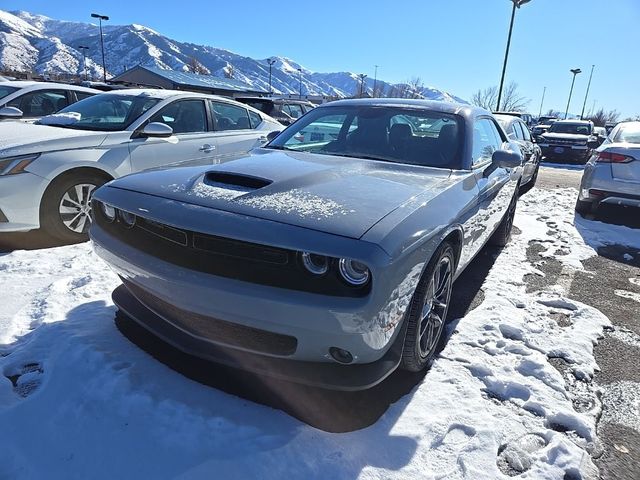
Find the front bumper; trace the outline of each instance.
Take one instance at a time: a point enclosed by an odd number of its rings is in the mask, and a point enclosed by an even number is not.
[[[15,175],[0,176],[0,233],[7,232],[27,231],[39,228],[39,215],[41,199],[48,184],[48,180],[31,173],[26,172]]]
[[[558,145],[543,143],[539,145],[542,151],[542,155],[547,158],[557,158],[578,161],[585,161],[588,159],[590,152],[589,148],[586,146]]]
[[[397,368],[400,363],[404,338],[404,329],[384,356],[376,362],[366,364],[344,365],[322,362],[306,362],[270,357],[213,344],[203,339],[193,336],[164,319],[149,309],[123,285],[113,291],[113,300],[123,314],[165,342],[188,354],[221,364],[263,375],[316,387],[347,391],[354,391],[368,389],[381,382]]]

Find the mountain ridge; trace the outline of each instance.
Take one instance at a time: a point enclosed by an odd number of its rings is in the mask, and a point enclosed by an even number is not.
[[[200,72],[220,77],[230,77],[265,91],[269,91],[269,59],[255,59],[222,48],[174,40],[146,26],[136,23],[128,25],[103,25],[107,76],[115,76],[130,68],[139,65],[189,72],[195,64]],[[96,24],[59,20],[21,10],[11,12],[0,10],[0,68],[7,70],[32,71],[42,74],[83,74],[83,55],[78,45],[90,47],[86,58],[88,74],[94,78],[100,78],[102,74],[100,40]],[[361,80],[357,74],[350,72],[315,72],[286,57],[269,57],[277,61],[272,67],[272,88],[275,94],[296,94],[301,89],[303,95],[323,95],[335,97],[349,97],[359,93]],[[383,96],[393,90],[397,95],[466,103],[466,101],[440,89],[418,85],[415,89],[404,83],[394,84],[378,79],[376,83],[377,94]],[[365,78],[364,89],[369,95],[373,94],[374,79]]]

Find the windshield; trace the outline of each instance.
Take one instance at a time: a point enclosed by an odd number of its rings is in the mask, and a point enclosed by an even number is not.
[[[143,94],[139,95],[100,94],[80,101],[65,108],[56,114],[41,118],[37,123],[47,125],[84,130],[109,131],[117,131],[126,129],[145,112],[158,103],[160,100]]]
[[[354,106],[318,107],[308,113],[305,117],[288,128],[267,146],[272,148],[385,161],[453,169],[460,168],[460,145],[462,141],[461,131],[462,120],[455,115],[434,111],[396,107]]]
[[[640,144],[640,124],[635,125],[630,125],[622,127],[619,130],[614,141],[616,142],[631,143]]]
[[[558,133],[573,134],[590,135],[591,133],[591,128],[589,124],[579,123],[571,123],[555,122],[549,129],[549,133]]]
[[[0,99],[3,98],[16,91],[20,89],[16,87],[0,85]]]

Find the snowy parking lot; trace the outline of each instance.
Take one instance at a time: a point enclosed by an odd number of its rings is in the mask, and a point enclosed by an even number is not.
[[[487,269],[486,279],[476,287],[463,276],[455,285],[456,297],[470,292],[475,302],[449,323],[448,338],[430,371],[418,378],[399,372],[368,393],[339,394],[246,377],[268,400],[243,396],[235,388],[216,388],[193,380],[154,358],[126,337],[114,322],[115,309],[109,295],[120,282],[92,251],[90,243],[27,251],[18,250],[0,255],[0,478],[302,478],[495,479],[515,477],[525,479],[562,479],[599,478],[593,458],[603,453],[596,426],[602,411],[602,388],[593,380],[598,368],[594,346],[612,327],[612,321],[588,301],[578,301],[569,295],[570,279],[579,274],[598,284],[599,273],[584,266],[604,248],[624,246],[632,260],[640,254],[640,236],[637,229],[574,217],[575,188],[535,188],[520,199],[512,241],[504,250],[484,252],[468,269]],[[616,289],[614,294],[635,306],[640,300],[640,276],[621,280],[628,286]],[[382,396],[387,403],[360,422],[346,417],[379,402]],[[196,376],[214,375],[218,367],[198,362]],[[560,270],[553,282],[545,282],[550,263]],[[627,413],[637,421],[637,405],[631,404]]]

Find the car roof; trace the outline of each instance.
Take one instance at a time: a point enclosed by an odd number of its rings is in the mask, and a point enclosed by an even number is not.
[[[577,124],[591,124],[594,123],[589,120],[580,120],[574,119],[576,120],[569,119],[565,119],[563,120],[558,120],[554,123],[558,123]]]
[[[510,123],[518,121],[522,123],[524,123],[524,122],[519,116],[513,115],[506,113],[494,113],[494,117],[495,117],[500,120],[504,120],[505,122]]]
[[[71,90],[75,90],[91,92],[98,92],[97,90],[81,86],[63,83],[49,82],[44,82],[29,80],[12,80],[10,81],[2,82],[2,85],[6,85],[15,87],[20,88],[35,87],[48,88],[61,88]]]
[[[451,102],[417,99],[389,98],[374,98],[372,99],[351,99],[339,100],[323,104],[315,108],[327,108],[335,106],[347,106],[396,107],[423,108],[421,109],[440,111],[446,113],[457,114],[469,118],[479,115],[492,115],[489,111],[482,108],[471,105]]]

